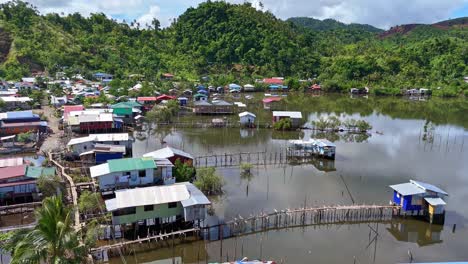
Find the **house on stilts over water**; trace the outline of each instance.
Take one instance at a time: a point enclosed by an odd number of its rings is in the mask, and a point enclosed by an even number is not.
[[[443,224],[445,216],[445,202],[442,198],[449,195],[448,193],[433,185],[426,183],[413,180],[409,180],[411,182],[388,186],[394,190],[393,199],[392,203],[401,206],[402,213],[408,215],[424,216],[430,223],[439,224]]]

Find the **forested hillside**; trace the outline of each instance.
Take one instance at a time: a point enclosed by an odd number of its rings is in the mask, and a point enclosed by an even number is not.
[[[304,27],[311,30],[322,31],[342,29],[349,29],[360,30],[377,33],[381,32],[384,30],[365,24],[355,24],[357,23],[346,24],[336,20],[332,19],[319,20],[317,19],[306,17],[294,17],[287,20],[298,26]]]
[[[257,10],[249,4],[231,4],[223,2],[207,2],[186,11],[168,28],[160,29],[157,19],[150,25],[128,24],[109,19],[104,14],[94,14],[87,18],[77,14],[62,16],[55,14],[41,15],[27,3],[15,1],[0,5],[0,77],[9,80],[28,75],[35,70],[46,70],[50,73],[63,70],[71,74],[78,72],[85,74],[100,71],[112,73],[118,78],[125,78],[130,74],[144,74],[149,81],[164,72],[170,72],[181,78],[195,80],[205,74],[221,81],[245,81],[266,76],[284,76],[290,78],[317,78],[326,89],[337,90],[363,86],[382,87],[381,93],[394,93],[398,88],[415,87],[443,87],[440,93],[455,95],[467,88],[462,76],[468,76],[468,28],[462,24],[465,19],[444,22],[438,26],[415,26],[406,32],[382,32],[368,25],[346,25],[333,20],[320,21],[319,26],[306,28],[303,22],[280,20],[270,13]]]

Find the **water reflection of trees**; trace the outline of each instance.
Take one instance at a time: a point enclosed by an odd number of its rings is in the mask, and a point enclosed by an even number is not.
[[[282,110],[290,110],[301,111],[307,116],[311,113],[325,113],[329,114],[334,113],[337,115],[344,114],[352,115],[353,114],[358,114],[362,116],[369,116],[375,112],[389,116],[393,118],[406,119],[426,119],[437,125],[442,124],[453,124],[468,128],[468,120],[465,116],[468,111],[468,101],[462,98],[446,99],[433,97],[427,101],[410,101],[402,98],[388,97],[380,97],[372,96],[367,99],[361,98],[351,98],[347,96],[339,95],[329,95],[317,97],[307,96],[291,93],[286,99],[282,101],[279,107]]]
[[[345,142],[354,142],[358,143],[365,142],[371,137],[371,134],[365,133],[350,133],[342,132],[344,133],[332,132],[317,132],[311,137],[318,138],[325,138],[333,142],[341,140]]]

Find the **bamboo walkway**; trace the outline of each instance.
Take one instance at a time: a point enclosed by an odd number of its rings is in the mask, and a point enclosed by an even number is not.
[[[184,238],[191,234],[192,235],[208,241],[215,241],[257,233],[290,228],[305,227],[315,225],[346,224],[356,224],[374,222],[390,222],[395,217],[400,215],[400,207],[389,205],[347,205],[341,206],[336,206],[312,207],[293,209],[289,209],[268,213],[264,213],[246,218],[240,216],[228,222],[215,225],[177,231],[170,233],[156,235],[99,247],[91,249],[91,254],[101,254],[105,251],[123,248],[139,243],[165,241],[171,239],[173,243],[175,238]]]
[[[92,248],[91,250],[91,254],[104,251],[109,250],[126,247],[127,246],[138,243],[155,241],[159,241],[166,240],[170,238],[173,239],[176,237],[184,237],[191,233],[196,234],[201,230],[197,228],[192,228],[190,229],[182,230],[164,234],[160,234],[153,236],[149,236],[144,238],[140,238],[135,240],[126,241],[114,244],[107,245],[96,248]]]
[[[69,191],[71,196],[74,208],[78,208],[78,196],[77,192],[76,187],[73,180],[66,172],[66,168],[63,166],[53,158],[53,154],[50,152],[48,152],[49,159],[53,164],[59,168],[59,174],[64,177],[67,182],[68,180],[68,183],[70,187]],[[73,210],[74,212],[74,227],[76,231],[79,231],[81,228],[79,210]]]
[[[213,226],[209,226],[201,228],[201,234],[204,239],[211,240],[218,240],[226,238],[279,229],[301,227],[315,225],[338,224],[349,224],[371,222],[385,222],[390,221],[395,217],[401,215],[400,206],[384,205],[348,205],[346,206],[332,206],[290,209],[283,210],[270,213],[264,213],[246,218],[239,217],[228,222]]]

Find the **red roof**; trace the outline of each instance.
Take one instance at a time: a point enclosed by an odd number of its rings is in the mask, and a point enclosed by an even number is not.
[[[175,100],[176,98],[177,97],[166,95],[167,94],[162,94],[164,95],[159,96],[156,98],[158,101],[167,100]]]
[[[266,84],[275,84],[282,85],[284,81],[282,79],[272,78],[266,78],[262,81]]]
[[[321,86],[317,84],[315,84],[310,87],[312,90],[320,90],[321,88]]]
[[[64,113],[70,113],[72,111],[82,111],[84,110],[84,106],[82,105],[67,105],[63,106],[63,109]]]
[[[157,101],[157,98],[155,97],[139,97],[138,96],[137,101],[141,102],[150,101]]]
[[[6,183],[0,184],[0,188],[5,187],[15,186],[31,184],[35,184],[36,182],[36,180],[30,180],[28,181],[19,181]]]
[[[21,177],[25,176],[25,169],[26,165],[20,165],[18,166],[14,166],[10,167],[0,168],[0,180],[8,179],[13,178]]]
[[[269,98],[265,98],[261,101],[263,101],[263,103],[267,103],[278,102],[282,100],[282,98],[280,97],[267,97]]]

